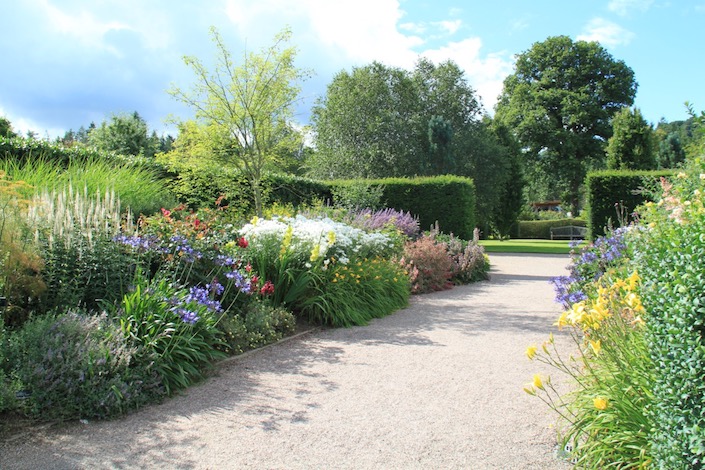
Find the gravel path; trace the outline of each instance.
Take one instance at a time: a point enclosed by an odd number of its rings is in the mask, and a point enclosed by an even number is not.
[[[413,298],[410,307],[364,327],[315,331],[221,363],[215,376],[175,398],[115,421],[39,428],[0,442],[0,469],[86,469],[105,468],[264,469],[562,469],[570,467],[555,457],[554,415],[537,399],[524,394],[522,388],[540,368],[523,356],[527,345],[544,341],[559,311],[548,278],[563,274],[569,258],[555,255],[505,255],[492,255],[492,280]]]

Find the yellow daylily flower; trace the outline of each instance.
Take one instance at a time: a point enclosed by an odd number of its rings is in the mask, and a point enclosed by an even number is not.
[[[592,349],[595,354],[595,355],[599,355],[601,350],[601,340],[597,339],[599,340],[592,341],[594,340],[589,341],[590,348]]]
[[[529,360],[533,360],[533,359],[535,356],[537,351],[537,347],[534,345],[530,345],[526,350],[526,356],[527,356]]]
[[[601,410],[605,410],[608,406],[608,400],[602,397],[598,397],[593,400],[593,403],[596,409]]]

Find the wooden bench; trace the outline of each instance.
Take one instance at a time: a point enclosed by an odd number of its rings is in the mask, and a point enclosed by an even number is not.
[[[551,240],[558,239],[567,239],[571,240],[578,239],[585,239],[587,235],[587,228],[578,226],[565,226],[561,227],[552,227],[550,230]]]

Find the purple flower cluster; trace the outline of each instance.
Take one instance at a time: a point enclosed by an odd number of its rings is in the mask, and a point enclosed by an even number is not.
[[[166,253],[167,248],[162,245],[158,237],[150,235],[145,236],[134,235],[130,236],[122,234],[120,235],[116,235],[113,239],[114,242],[128,246],[139,252],[153,252]]]
[[[242,292],[246,294],[251,293],[251,283],[249,279],[238,270],[233,270],[224,274],[228,279],[232,280],[235,287]]]
[[[213,288],[210,284],[205,287],[192,286],[189,291],[189,292],[184,301],[188,303],[194,302],[202,305],[215,312],[222,312],[222,307],[220,301],[211,298],[210,296],[212,288],[216,293],[218,289],[223,287],[214,280],[213,282],[218,288]]]
[[[180,317],[184,323],[187,323],[192,325],[196,323],[200,318],[196,312],[187,309],[183,307],[178,307],[174,309],[174,310]]]
[[[198,259],[202,258],[202,253],[196,250],[191,246],[186,238],[180,235],[175,235],[171,237],[170,241],[172,244],[174,252],[178,254],[187,262],[194,262]]]
[[[556,293],[555,301],[568,308],[573,304],[587,299],[587,295],[584,291],[585,286],[598,279],[611,267],[615,265],[624,257],[627,247],[625,236],[628,228],[618,228],[610,236],[600,237],[593,243],[585,247],[579,252],[573,252],[569,276],[561,276],[551,279]],[[571,248],[576,248],[575,243]]]
[[[356,212],[351,223],[354,226],[367,230],[377,230],[392,226],[407,236],[412,237],[418,234],[420,230],[419,221],[411,213],[397,210],[391,208],[374,211],[370,209],[363,209]]]

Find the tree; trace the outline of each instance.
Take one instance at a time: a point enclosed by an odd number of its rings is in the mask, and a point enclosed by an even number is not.
[[[366,66],[353,68],[351,73],[340,71],[328,86],[325,96],[318,100],[312,111],[312,119],[316,140],[316,152],[307,163],[309,176],[328,179],[337,178],[371,178],[403,175],[412,166],[411,162],[418,148],[419,135],[416,120],[418,102],[413,83],[403,69],[389,67],[377,62]]]
[[[87,134],[88,144],[96,147],[100,150],[135,156],[142,155],[151,159],[159,149],[160,140],[154,131],[150,137],[146,121],[136,111],[131,114],[115,114],[111,116],[109,121],[103,121],[101,125],[90,130]]]
[[[261,182],[264,171],[275,164],[279,156],[300,147],[300,133],[292,132],[293,107],[300,91],[299,83],[308,73],[295,67],[296,48],[285,47],[293,35],[289,29],[285,29],[275,37],[274,45],[263,50],[258,54],[245,52],[239,65],[235,64],[220,35],[214,27],[210,29],[217,51],[216,65],[213,71],[208,71],[198,58],[186,56],[184,62],[195,74],[196,82],[191,90],[186,91],[174,86],[169,92],[174,98],[187,104],[195,110],[196,119],[203,131],[199,134],[212,152],[226,162],[235,166],[244,174],[252,187],[256,213],[262,215],[263,201]]]
[[[607,168],[612,169],[623,169],[644,170],[653,169],[657,166],[654,154],[654,139],[652,127],[643,117],[639,109],[624,108],[615,114],[612,124],[613,128],[613,134],[609,139],[607,149]]]
[[[678,133],[673,132],[666,135],[662,140],[658,142],[658,151],[656,159],[659,168],[675,168],[686,159],[686,153],[680,137]]]
[[[525,150],[526,164],[538,166],[551,172],[551,179],[557,187],[562,185],[566,191],[565,198],[575,213],[579,210],[581,186],[589,168],[603,166],[605,141],[612,135],[611,118],[621,108],[632,105],[637,87],[632,70],[622,61],[616,60],[597,42],[573,41],[568,36],[556,36],[536,43],[527,51],[518,55],[514,73],[505,79],[504,87],[496,108],[496,117],[514,131]]]
[[[10,138],[17,137],[17,134],[13,130],[10,120],[4,117],[0,117],[0,137]]]

